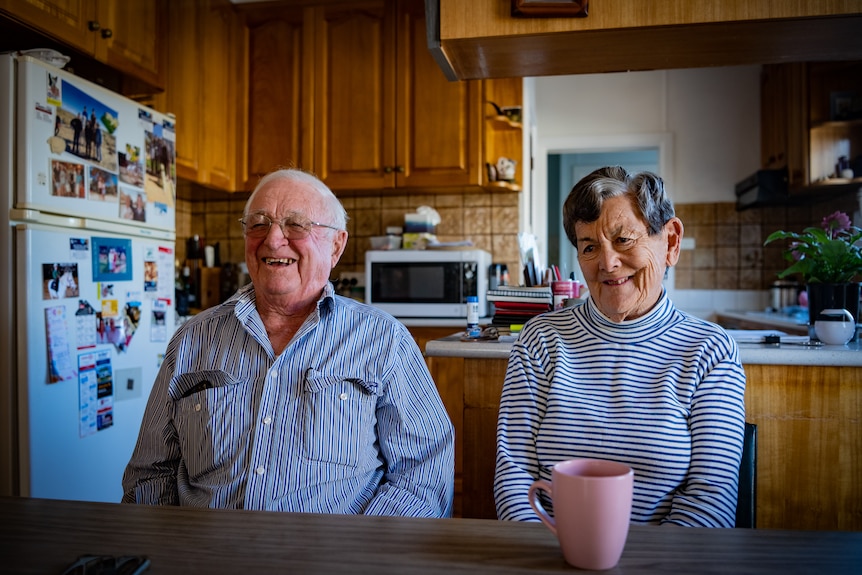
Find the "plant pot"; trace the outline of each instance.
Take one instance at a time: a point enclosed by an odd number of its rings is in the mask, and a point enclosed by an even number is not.
[[[809,319],[808,326],[809,338],[819,341],[814,330],[815,323],[820,313],[826,309],[847,309],[858,323],[860,298],[860,283],[833,284],[817,283],[807,284]],[[851,341],[857,340],[855,333]]]

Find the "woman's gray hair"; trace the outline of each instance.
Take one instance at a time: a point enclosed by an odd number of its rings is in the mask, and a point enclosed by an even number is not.
[[[587,175],[574,185],[563,206],[563,225],[567,236],[573,245],[577,247],[575,224],[579,222],[590,223],[599,219],[604,200],[629,194],[633,197],[647,226],[648,234],[653,235],[660,233],[666,223],[675,216],[673,204],[666,192],[663,180],[653,172],[645,172],[630,174],[621,166],[610,166],[598,169]]]
[[[269,173],[262,177],[244,206],[243,216],[247,215],[249,207],[256,193],[267,184],[280,180],[305,184],[315,190],[324,201],[327,211],[332,219],[328,222],[321,222],[345,231],[348,218],[346,211],[338,198],[319,178],[308,172],[293,168],[284,168]]]

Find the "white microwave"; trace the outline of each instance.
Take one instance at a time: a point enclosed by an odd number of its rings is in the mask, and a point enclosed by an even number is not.
[[[366,302],[399,317],[466,318],[466,297],[478,296],[480,316],[488,316],[487,289],[491,254],[480,249],[428,250],[391,250],[367,251],[365,256],[366,282]]]

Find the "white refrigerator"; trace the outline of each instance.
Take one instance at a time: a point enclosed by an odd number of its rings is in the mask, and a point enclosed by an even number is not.
[[[0,192],[2,199],[2,296],[0,336],[0,458],[3,493],[44,498],[116,502],[122,497],[121,477],[135,444],[147,398],[175,325],[175,127],[173,118],[28,56],[4,54],[0,56]]]

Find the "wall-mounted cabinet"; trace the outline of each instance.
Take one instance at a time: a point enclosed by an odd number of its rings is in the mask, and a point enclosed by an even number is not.
[[[424,1],[369,0],[356,2],[311,3],[303,7],[278,7],[254,6],[242,9],[249,35],[248,148],[249,173],[254,176],[289,163],[315,172],[333,190],[342,192],[420,188],[480,186],[482,182],[482,159],[483,131],[481,82],[448,82],[426,48]]]
[[[165,44],[170,55],[166,68],[166,91],[155,98],[155,107],[177,116],[177,173],[179,177],[208,187],[228,191],[242,190],[245,180],[244,143],[245,130],[241,115],[244,110],[245,31],[240,21],[227,0],[199,0],[195,2],[170,2],[168,10],[168,24]]]
[[[313,170],[310,145],[304,143],[310,139],[311,120],[314,109],[303,110],[303,95],[312,84],[311,67],[306,64],[305,52],[312,49],[310,29],[306,27],[305,20],[312,13],[309,9],[261,7],[244,12],[247,34],[248,82],[246,92],[246,109],[244,120],[247,130],[246,152],[248,167],[247,187],[252,188],[259,178],[276,168],[290,166]],[[310,94],[306,102],[311,103]]]
[[[448,82],[428,51],[425,30],[424,1],[378,1],[321,6],[314,10],[314,95],[313,164],[318,175],[334,189],[349,190],[479,185],[481,181],[480,157],[482,128],[480,82]]]
[[[20,22],[54,38],[83,53],[157,90],[164,89],[162,41],[164,37],[165,7],[163,0],[98,0],[73,2],[57,0],[0,0],[0,11]]]
[[[838,193],[854,191],[862,181],[862,83],[862,61],[848,62],[828,62],[767,65],[763,67],[761,98],[761,154],[763,168],[776,169],[788,167],[790,196],[799,200],[811,199],[829,192]],[[842,173],[836,166],[842,157],[847,159],[850,168],[856,168],[852,178],[848,172]]]
[[[847,62],[809,63],[809,139],[810,153],[809,172],[811,185],[838,185],[862,183],[862,61]],[[843,170],[835,166],[843,156],[849,165]]]
[[[428,3],[430,16],[439,21],[432,28],[438,35],[431,40],[441,64],[453,78],[467,79],[542,76],[664,69],[673,69],[835,59],[857,59],[862,57],[862,4],[851,0],[833,0],[798,2],[735,0],[712,2],[705,0],[666,0],[659,2],[628,0],[594,3],[587,18],[512,18],[508,2],[501,0],[436,0]]]

